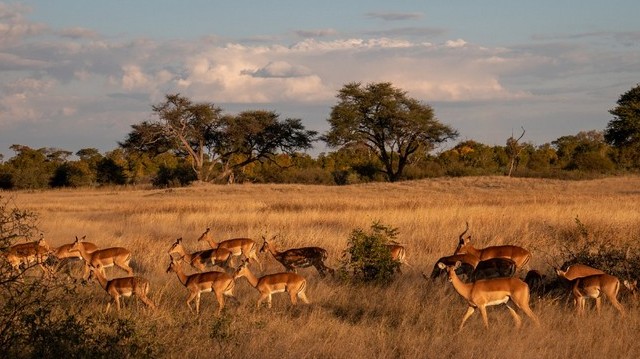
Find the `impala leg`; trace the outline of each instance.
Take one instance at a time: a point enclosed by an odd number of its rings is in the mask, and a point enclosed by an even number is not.
[[[507,307],[509,311],[515,322],[516,328],[521,328],[522,322],[520,317],[516,312],[510,305],[506,304]]]
[[[486,306],[479,306],[478,309],[479,309],[482,316],[484,326],[487,330],[489,328],[487,311],[486,310]]]
[[[468,319],[474,312],[475,311],[474,307],[470,306],[469,306],[466,312],[463,317],[462,321],[459,328],[459,332],[461,331],[465,323]]]
[[[218,317],[220,315],[224,307],[225,303],[225,301],[223,293],[215,293],[219,305],[217,313]]]
[[[310,304],[310,302],[306,296],[305,292],[304,291],[300,291],[298,294],[298,297],[306,304]]]
[[[625,317],[625,311],[621,304],[617,299],[616,297],[612,296],[610,296],[609,299],[613,306],[620,312],[621,316]]]
[[[601,296],[597,296],[599,297],[596,297],[595,302],[596,300],[596,310],[598,314],[600,314],[601,308]]]

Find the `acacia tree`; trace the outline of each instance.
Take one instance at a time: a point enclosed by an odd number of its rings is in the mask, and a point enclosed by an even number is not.
[[[333,107],[328,121],[332,127],[323,138],[331,148],[362,144],[373,150],[383,164],[379,171],[385,174],[388,180],[393,182],[399,179],[412,156],[418,151],[429,152],[438,144],[457,137],[458,133],[452,128],[439,122],[435,117],[432,107],[408,96],[405,92],[386,83],[372,83],[363,87],[360,83],[349,83],[340,90],[337,96],[339,103]]]
[[[630,168],[640,168],[640,84],[620,96],[617,102],[617,106],[613,109],[609,111],[614,117],[608,124],[604,134],[605,141],[617,150],[618,162],[624,166]]]
[[[234,174],[237,170],[255,162],[267,160],[278,164],[274,159],[278,152],[294,155],[299,151],[311,148],[317,134],[316,131],[305,130],[300,119],[292,119],[288,118],[283,121],[279,121],[279,115],[272,111],[258,110],[254,111],[244,111],[235,116],[224,116],[221,121],[220,132],[210,134],[216,137],[211,142],[220,162],[223,166],[223,170],[217,178],[226,179],[228,183],[233,182]]]
[[[167,94],[163,103],[152,106],[153,111],[159,119],[155,122],[146,121],[132,126],[133,130],[124,142],[118,144],[125,149],[143,152],[152,152],[157,155],[168,151],[175,151],[189,158],[197,179],[206,182],[211,174],[212,164],[209,160],[212,154],[208,151],[213,147],[209,141],[216,137],[211,134],[219,127],[222,109],[211,103],[194,103],[189,99],[179,94]]]
[[[172,151],[180,156],[189,158],[198,180],[207,181],[214,179],[233,182],[234,174],[238,169],[255,162],[272,159],[277,152],[292,154],[300,150],[310,149],[317,133],[305,130],[299,119],[287,119],[281,121],[277,113],[270,111],[246,111],[236,115],[222,115],[222,109],[210,103],[201,103],[195,104],[187,98],[177,95],[166,95],[166,102],[152,107],[160,121],[154,122],[147,121],[132,126],[133,130],[120,146],[128,150],[157,155],[165,152]],[[217,165],[222,169],[216,175],[214,171]]]

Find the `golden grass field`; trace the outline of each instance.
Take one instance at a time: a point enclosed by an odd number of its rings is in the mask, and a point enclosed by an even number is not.
[[[556,263],[567,233],[576,232],[576,217],[596,240],[608,241],[640,257],[640,177],[626,177],[581,181],[566,181],[496,177],[467,177],[434,179],[390,184],[378,183],[337,187],[297,185],[205,185],[174,189],[90,189],[23,192],[10,193],[19,208],[38,213],[38,227],[52,247],[72,242],[77,235],[102,247],[123,246],[133,251],[132,269],[152,282],[150,296],[159,306],[159,311],[149,311],[131,299],[120,314],[113,310],[107,315],[131,318],[155,334],[165,357],[200,358],[222,355],[231,358],[453,358],[591,358],[640,357],[640,310],[621,288],[622,303],[629,313],[623,320],[605,299],[601,316],[589,309],[584,317],[578,317],[571,303],[559,298],[531,298],[532,308],[542,323],[538,328],[521,312],[524,327],[517,331],[505,306],[489,307],[490,328],[487,332],[477,311],[460,334],[456,333],[467,305],[448,283],[425,281],[420,273],[429,273],[439,257],[452,254],[467,220],[477,247],[499,244],[518,244],[534,254],[529,266],[553,276],[550,263]],[[231,320],[225,337],[211,335],[213,324],[221,322],[216,317],[217,302],[212,294],[203,294],[200,317],[190,313],[184,302],[188,294],[174,273],[164,273],[170,261],[166,250],[180,236],[189,250],[204,249],[206,245],[195,240],[208,227],[220,240],[246,236],[262,243],[261,237],[277,235],[278,249],[306,246],[322,246],[330,252],[328,264],[336,268],[352,229],[368,229],[374,220],[399,229],[398,241],[406,245],[410,264],[390,287],[360,287],[320,278],[313,267],[299,271],[309,282],[307,294],[313,304],[291,307],[287,295],[276,294],[273,309],[254,307],[259,294],[243,279],[237,281],[236,295],[241,304],[228,303],[222,316]],[[103,310],[109,296],[95,283],[81,288],[78,296],[61,305],[83,306],[87,312]],[[270,255],[260,254],[266,273],[282,272],[282,268]],[[123,270],[108,268],[107,276],[125,276]]]

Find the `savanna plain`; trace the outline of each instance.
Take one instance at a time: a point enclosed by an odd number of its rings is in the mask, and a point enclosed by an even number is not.
[[[38,229],[53,248],[83,236],[100,247],[122,246],[131,250],[133,271],[151,281],[150,297],[158,306],[157,311],[148,310],[135,299],[127,299],[124,309],[103,315],[132,319],[143,333],[151,333],[162,357],[200,358],[221,356],[231,358],[635,358],[640,357],[640,311],[633,297],[621,288],[619,297],[628,314],[623,319],[605,299],[599,316],[590,304],[585,316],[578,316],[568,296],[551,295],[531,298],[531,306],[542,324],[538,328],[519,310],[524,325],[517,331],[505,306],[489,307],[489,330],[485,330],[477,310],[459,334],[457,329],[468,306],[447,281],[425,280],[440,256],[452,255],[467,221],[476,247],[511,243],[528,249],[533,255],[528,267],[555,277],[553,267],[567,260],[567,249],[588,232],[588,239],[624,249],[630,258],[640,257],[640,177],[629,176],[580,181],[566,181],[497,177],[446,178],[394,183],[380,183],[343,186],[271,185],[204,185],[171,189],[116,188],[11,192],[17,207],[38,213]],[[375,221],[398,229],[397,241],[406,246],[408,263],[389,286],[356,285],[320,276],[313,267],[297,271],[307,278],[309,305],[300,303],[294,308],[285,294],[274,294],[273,309],[255,307],[259,293],[243,278],[238,279],[235,294],[240,303],[228,302],[220,317],[216,316],[217,303],[213,294],[203,293],[199,316],[191,313],[185,304],[188,293],[173,273],[165,273],[170,261],[167,250],[179,236],[188,250],[207,249],[207,244],[195,240],[209,227],[217,241],[237,237],[251,237],[261,246],[263,237],[274,238],[278,250],[307,246],[321,246],[329,252],[327,265],[337,268],[351,232],[358,228],[367,230]],[[59,308],[87,314],[103,312],[109,297],[96,282],[81,285]],[[260,253],[264,269],[251,265],[256,275],[284,271],[269,253]],[[107,268],[108,278],[127,275],[119,269]],[[70,274],[82,276],[82,264],[76,263]]]

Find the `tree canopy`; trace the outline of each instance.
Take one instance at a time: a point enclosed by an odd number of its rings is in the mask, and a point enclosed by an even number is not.
[[[452,128],[439,122],[435,117],[432,107],[407,96],[406,92],[394,87],[388,82],[372,83],[364,86],[360,83],[348,83],[338,93],[338,104],[333,107],[328,121],[331,127],[323,138],[330,147],[342,147],[359,144],[363,144],[375,152],[382,164],[381,172],[385,174],[389,181],[396,181],[400,178],[412,155],[419,151],[430,152],[436,145],[457,137],[459,133]]]
[[[168,94],[164,102],[152,107],[159,120],[155,122],[145,121],[132,126],[132,130],[124,142],[119,143],[124,149],[157,155],[169,151],[190,159],[194,173],[199,181],[208,181],[214,178],[232,181],[235,171],[253,162],[272,159],[278,152],[290,154],[311,148],[317,132],[305,130],[300,119],[280,119],[278,113],[263,110],[242,112],[237,115],[223,115],[221,108],[211,103],[194,103],[189,99],[178,94]]]
[[[613,109],[609,111],[614,117],[608,124],[604,136],[605,141],[618,150],[618,162],[627,162],[627,167],[637,168],[640,167],[640,84],[636,86],[620,96],[617,102],[617,106]]]

